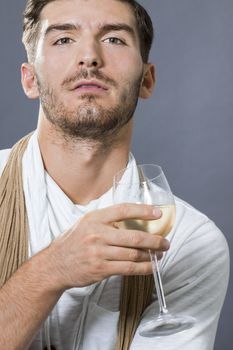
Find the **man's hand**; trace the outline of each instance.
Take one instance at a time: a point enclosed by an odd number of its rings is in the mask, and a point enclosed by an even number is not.
[[[48,249],[56,283],[58,284],[58,289],[67,289],[73,287],[82,287],[102,280],[112,275],[143,275],[150,274],[152,270],[148,252],[149,249],[156,251],[157,257],[161,258],[164,251],[169,250],[169,242],[161,236],[149,234],[142,231],[121,229],[117,227],[116,223],[123,220],[135,218],[145,220],[151,220],[160,218],[162,214],[159,210],[152,206],[140,204],[119,204],[107,208],[91,212],[82,217],[75,225],[52,243]]]

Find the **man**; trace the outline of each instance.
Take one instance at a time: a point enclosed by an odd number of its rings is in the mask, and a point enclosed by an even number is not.
[[[133,1],[105,0],[28,0],[24,16],[24,40],[29,62],[22,65],[22,84],[27,97],[40,99],[38,127],[35,132],[18,143],[11,152],[7,150],[1,152],[0,163],[2,173],[0,186],[1,254],[0,327],[1,331],[0,349],[83,349],[87,350],[104,349],[164,349],[207,350],[212,349],[218,320],[227,287],[229,262],[227,245],[221,233],[208,218],[180,200],[176,201],[177,214],[175,226],[169,237],[171,243],[157,235],[149,235],[140,231],[117,229],[115,222],[129,218],[159,219],[162,213],[151,206],[135,204],[112,205],[111,196],[112,181],[114,174],[129,163],[135,164],[133,157],[129,155],[132,130],[132,118],[139,98],[147,98],[151,96],[155,82],[155,68],[147,61],[153,33],[150,19],[143,9]],[[165,291],[170,308],[174,313],[181,312],[195,317],[197,321],[194,327],[183,332],[164,337],[145,338],[138,334],[138,323],[152,319],[158,306],[156,296],[151,294],[151,266],[148,255],[148,249],[156,251],[159,259],[166,252],[161,264]]]

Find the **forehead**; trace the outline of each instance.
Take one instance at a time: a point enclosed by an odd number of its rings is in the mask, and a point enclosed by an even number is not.
[[[127,3],[115,0],[56,0],[47,4],[43,9],[40,16],[40,20],[48,25],[59,22],[65,22],[69,21],[71,23],[83,25],[88,25],[92,27],[97,27],[100,23],[105,22],[122,22],[126,23],[132,27],[136,31],[136,21],[131,6]]]

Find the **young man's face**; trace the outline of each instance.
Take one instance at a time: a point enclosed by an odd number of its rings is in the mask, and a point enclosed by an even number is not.
[[[34,65],[37,78],[38,89],[42,107],[46,118],[72,136],[90,139],[97,139],[103,137],[103,132],[116,131],[128,122],[133,115],[141,89],[145,66],[143,63],[140,51],[140,44],[136,26],[136,22],[130,5],[114,0],[56,0],[45,6],[41,14],[41,27]]]

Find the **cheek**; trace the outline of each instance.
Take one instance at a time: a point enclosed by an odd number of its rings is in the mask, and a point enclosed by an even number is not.
[[[67,55],[61,53],[57,54],[58,53],[54,50],[44,49],[45,50],[41,50],[41,54],[36,56],[38,57],[37,58],[35,62],[35,67],[38,74],[44,81],[48,81],[52,82],[57,80],[61,80],[65,78],[68,71],[71,64],[70,59],[68,59]]]
[[[106,67],[110,67],[109,70],[111,70],[111,74],[113,74],[116,80],[116,81],[124,83],[131,84],[130,85],[136,81],[142,76],[143,68],[143,63],[141,58],[142,57],[137,54],[127,55],[119,55],[118,57],[112,54],[111,56],[111,53],[108,57],[108,61],[106,65]]]
[[[53,90],[54,93],[58,94],[61,89],[62,79],[64,79],[64,73],[63,75],[58,72],[62,72],[62,67],[58,64],[60,63],[50,63],[49,60],[46,60],[46,64],[38,65],[36,71],[37,77],[42,88],[46,90]]]

